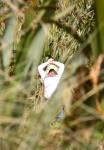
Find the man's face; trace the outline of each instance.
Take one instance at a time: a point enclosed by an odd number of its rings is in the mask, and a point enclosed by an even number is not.
[[[53,77],[57,75],[57,74],[54,70],[50,70],[47,75],[49,76],[47,77]]]

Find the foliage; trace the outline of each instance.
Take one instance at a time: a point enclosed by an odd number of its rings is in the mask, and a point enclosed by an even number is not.
[[[93,0],[56,0],[20,0],[16,1],[8,0],[2,0],[0,3],[0,91],[0,148],[3,150],[27,150],[40,149],[52,150],[56,149],[58,150],[69,149],[73,150],[76,149],[80,150],[87,149],[103,149],[104,129],[103,131],[104,119],[103,103],[104,96],[103,92],[104,85],[103,72],[104,66],[103,41],[103,35],[101,30],[98,30],[100,25],[103,24],[102,20],[104,20],[102,15],[104,5],[103,1],[100,3]],[[43,94],[43,88],[40,81],[40,78],[37,72],[37,68],[40,63],[47,60],[50,57],[65,63],[65,71],[59,87],[48,104],[44,99]],[[62,106],[63,104],[65,108],[65,116],[63,120],[55,124],[51,125],[58,111]]]

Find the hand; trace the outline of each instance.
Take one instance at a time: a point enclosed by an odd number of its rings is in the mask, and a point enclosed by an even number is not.
[[[47,59],[49,60],[47,61],[49,64],[54,62],[54,59],[53,58],[49,58],[51,59]]]

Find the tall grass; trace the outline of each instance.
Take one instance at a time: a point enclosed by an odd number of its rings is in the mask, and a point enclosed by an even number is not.
[[[98,96],[95,87],[94,79],[98,79],[96,74],[100,74],[98,69],[94,76],[91,74],[94,70],[92,64],[98,60],[93,60],[93,56],[95,59],[95,51],[90,52],[94,45],[93,41],[96,36],[95,15],[95,4],[93,0],[82,0],[78,1],[66,0],[65,1],[59,0],[34,1],[18,0],[19,1],[2,0],[0,3],[0,66],[0,138],[0,150],[23,150],[60,149],[96,149],[103,146],[103,116],[97,112],[95,104],[96,97]],[[65,71],[58,88],[56,92],[48,103],[44,100],[43,89],[37,69],[38,65],[48,59],[50,57],[52,57],[58,61],[65,63]],[[65,106],[65,116],[62,122],[55,128],[55,126],[50,126],[51,122],[54,120],[57,113],[63,105]],[[103,88],[103,86],[98,85],[98,90]],[[95,66],[99,65],[97,62]]]

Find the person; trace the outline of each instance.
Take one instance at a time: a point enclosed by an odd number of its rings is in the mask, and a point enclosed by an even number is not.
[[[41,80],[44,86],[44,95],[45,99],[50,100],[52,96],[56,90],[58,86],[60,80],[64,71],[64,64],[60,62],[53,60],[55,59],[50,58],[49,60],[44,63],[40,64],[38,67],[38,71],[41,77]],[[57,117],[55,118],[62,118],[64,113],[63,107],[61,111]]]
[[[44,86],[44,97],[49,100],[55,91],[57,87],[63,73],[64,69],[64,64],[56,61],[54,59],[50,58],[47,62],[43,63],[42,64],[38,66],[38,71],[41,77],[41,80]]]

